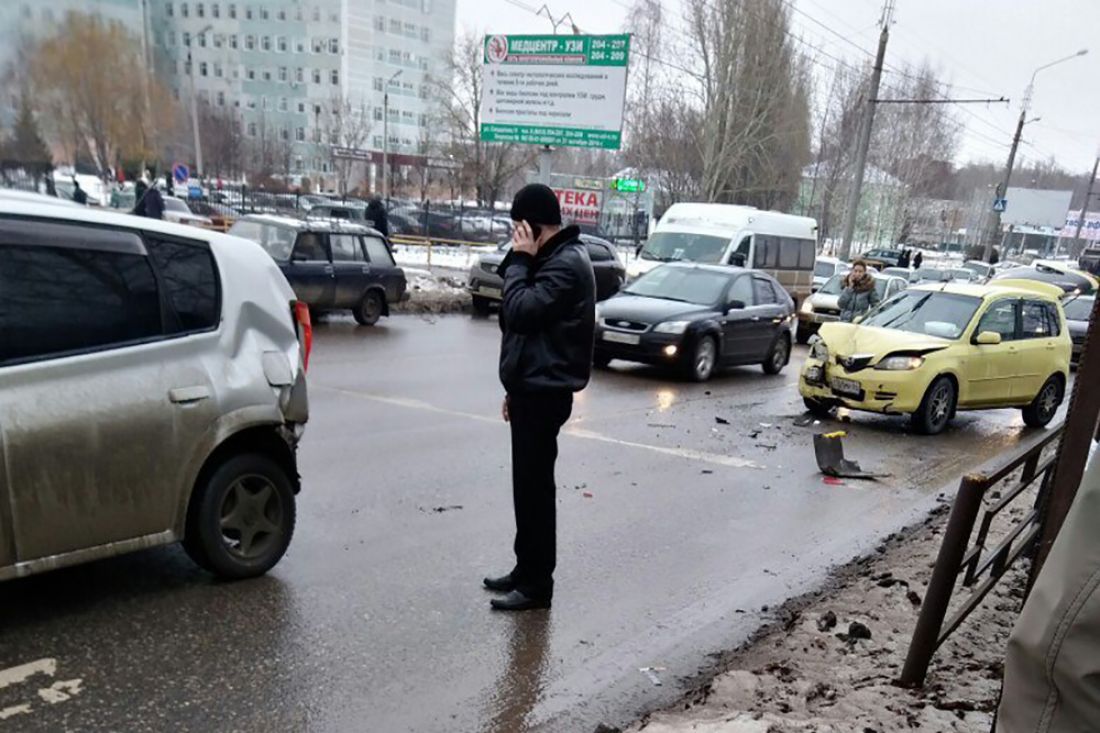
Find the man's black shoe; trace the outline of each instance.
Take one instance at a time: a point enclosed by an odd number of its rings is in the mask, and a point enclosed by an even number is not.
[[[491,600],[491,605],[492,609],[502,611],[520,611],[551,608],[551,600],[549,596],[539,597],[529,596],[518,590],[514,590],[509,593],[505,597]]]
[[[516,589],[517,584],[513,577],[512,573],[495,578],[488,577],[484,578],[483,583],[486,588],[491,591],[508,593]]]

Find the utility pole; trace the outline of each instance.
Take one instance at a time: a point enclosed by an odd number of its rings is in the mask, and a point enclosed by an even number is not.
[[[883,68],[885,55],[894,6],[894,0],[887,0],[883,10],[879,43],[869,89],[859,137],[853,179],[850,190],[843,231],[843,237],[840,252],[840,259],[845,260],[850,258],[862,191],[867,155],[871,138],[875,109]]]
[[[388,79],[384,89],[383,139],[382,154],[382,197],[384,206],[388,205],[389,197],[388,156],[388,149],[389,145],[388,136],[389,87],[396,79],[402,75],[403,70],[399,70]]]
[[[1098,170],[1100,167],[1100,149],[1098,149],[1097,158],[1095,159],[1093,168],[1089,180],[1084,200],[1077,225],[1075,230],[1074,241],[1080,244],[1082,231],[1088,211],[1088,207],[1093,194],[1093,190]]]
[[[196,160],[196,165],[193,177],[200,178],[204,171],[204,165],[197,105],[197,94],[195,80],[195,62],[193,57],[192,50],[195,39],[213,30],[213,25],[207,25],[192,37],[188,45],[187,63],[189,67],[190,89],[190,113],[192,125]]]
[[[1074,54],[1061,58],[1037,68],[1033,73],[1023,97],[1020,114],[1011,146],[1003,178],[996,191],[995,199],[1006,197],[1012,174],[1015,160],[1033,93],[1035,78],[1040,71],[1087,54],[1089,49],[1082,49]],[[985,245],[983,256],[984,262],[991,262],[994,245],[1000,242],[1001,230],[1001,212],[995,209],[992,214],[990,226],[985,231]]]

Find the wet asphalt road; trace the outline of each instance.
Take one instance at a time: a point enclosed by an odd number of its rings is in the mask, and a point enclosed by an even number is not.
[[[1025,432],[1017,412],[962,413],[949,433],[933,438],[910,435],[905,420],[855,414],[849,426],[848,455],[894,476],[876,484],[825,485],[815,468],[810,437],[816,428],[792,425],[802,408],[795,385],[803,349],[779,378],[753,368],[735,369],[704,385],[685,384],[655,370],[618,364],[578,396],[559,459],[559,566],[553,611],[511,616],[490,613],[480,577],[511,568],[511,528],[507,427],[498,418],[501,393],[495,374],[498,333],[495,321],[404,316],[367,330],[338,319],[319,327],[310,374],[312,419],[301,449],[302,491],[296,535],[286,558],[265,579],[222,584],[194,567],[178,548],[158,549],[0,585],[0,730],[239,731],[592,731],[600,721],[619,724],[678,695],[678,681],[704,667],[708,653],[735,646],[768,616],[761,609],[813,588],[829,566],[848,560],[925,511],[945,484],[1017,441]],[[660,687],[638,670],[659,667]],[[35,662],[39,665],[14,674],[10,667]]]

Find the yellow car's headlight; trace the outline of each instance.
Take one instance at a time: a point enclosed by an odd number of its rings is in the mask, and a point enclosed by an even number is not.
[[[881,360],[874,368],[878,370],[897,371],[913,370],[922,366],[925,360],[923,356],[905,355],[898,355],[896,356],[889,356]]]

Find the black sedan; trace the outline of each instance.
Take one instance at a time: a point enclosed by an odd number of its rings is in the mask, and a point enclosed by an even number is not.
[[[1035,265],[1017,267],[999,271],[993,277],[991,282],[995,285],[997,280],[1010,279],[1027,279],[1050,283],[1059,286],[1067,293],[1073,293],[1092,294],[1093,286],[1087,277],[1078,273],[1063,271],[1039,264]]]
[[[1080,296],[1065,300],[1064,308],[1067,325],[1072,339],[1072,348],[1071,363],[1074,365],[1078,364],[1082,353],[1094,303],[1095,296]]]
[[[767,374],[778,374],[789,361],[795,312],[793,300],[774,278],[756,270],[675,262],[658,267],[637,280],[614,297],[598,306],[594,364],[605,368],[613,358],[675,368],[692,381],[706,381],[719,367],[759,363]]]
[[[496,250],[480,256],[469,272],[468,281],[468,290],[472,294],[474,312],[483,315],[489,313],[493,301],[501,301],[502,295],[503,279],[497,274],[497,270],[510,249],[512,243],[508,241],[499,245]],[[626,277],[625,268],[619,258],[613,245],[608,241],[591,235],[581,234],[580,239],[586,246],[596,279],[597,300],[605,300],[618,292]]]

